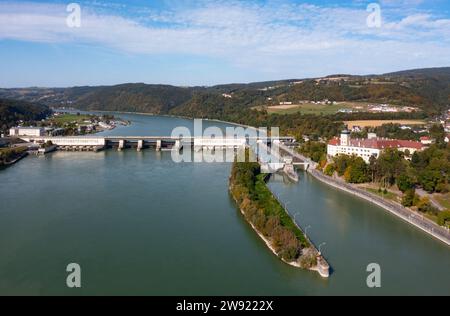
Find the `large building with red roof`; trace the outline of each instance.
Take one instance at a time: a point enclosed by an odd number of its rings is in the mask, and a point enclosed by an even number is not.
[[[361,157],[369,164],[371,156],[378,158],[381,153],[388,148],[395,148],[403,152],[409,151],[411,155],[415,152],[422,150],[425,146],[421,142],[402,140],[379,138],[374,134],[369,134],[368,139],[352,139],[349,131],[346,130],[342,132],[340,137],[336,137],[329,141],[327,151],[329,157],[334,157],[340,155],[355,155]]]

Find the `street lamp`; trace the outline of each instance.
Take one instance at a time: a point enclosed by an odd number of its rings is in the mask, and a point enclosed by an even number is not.
[[[323,254],[322,253],[321,250],[321,247],[326,245],[325,241],[324,243],[320,244],[319,247],[319,255]]]
[[[308,225],[305,229],[305,235],[307,235],[308,228],[309,230],[311,227],[311,225]]]
[[[300,216],[300,212],[296,212],[294,215],[294,222],[297,223],[296,218],[299,214]]]
[[[284,202],[285,209],[288,210],[288,207],[287,206],[292,202],[289,201],[285,203]]]

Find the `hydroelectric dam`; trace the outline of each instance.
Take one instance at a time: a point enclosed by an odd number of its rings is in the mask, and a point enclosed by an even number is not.
[[[39,137],[23,136],[19,139],[38,144],[44,144],[50,142],[60,150],[77,151],[97,151],[109,148],[117,148],[120,150],[128,148],[136,148],[138,151],[146,148],[156,148],[156,150],[162,150],[166,149],[173,150],[180,150],[184,147],[188,146],[197,149],[205,149],[209,150],[234,148],[237,149],[248,146],[252,143],[263,143],[270,145],[276,142],[291,143],[295,143],[295,138],[291,137],[231,137],[225,138],[203,137],[185,137],[163,136],[72,136],[50,137],[43,136]]]

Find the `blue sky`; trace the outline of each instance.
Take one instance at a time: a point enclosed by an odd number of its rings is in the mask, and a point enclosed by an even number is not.
[[[59,1],[51,0],[29,1],[7,1],[0,1],[0,87],[24,87],[35,86],[60,87],[80,85],[108,85],[129,82],[162,83],[186,86],[312,77],[338,73],[367,74],[425,67],[450,66],[450,0],[391,0],[369,1],[357,0],[331,1],[311,0],[307,1],[287,0],[147,0],[127,1],[117,0]],[[67,25],[67,5],[73,1],[81,6],[81,26],[73,29]],[[370,14],[366,9],[371,2],[379,5],[381,19],[379,27],[370,27],[366,21]]]

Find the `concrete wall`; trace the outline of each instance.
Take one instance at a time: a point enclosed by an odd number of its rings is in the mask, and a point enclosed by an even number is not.
[[[199,147],[242,147],[246,145],[246,139],[244,138],[235,138],[237,139],[231,138],[195,138],[194,141],[194,146]]]
[[[105,146],[105,138],[101,137],[40,137],[42,138],[34,139],[35,142],[44,142],[51,141],[54,145],[61,146]]]

